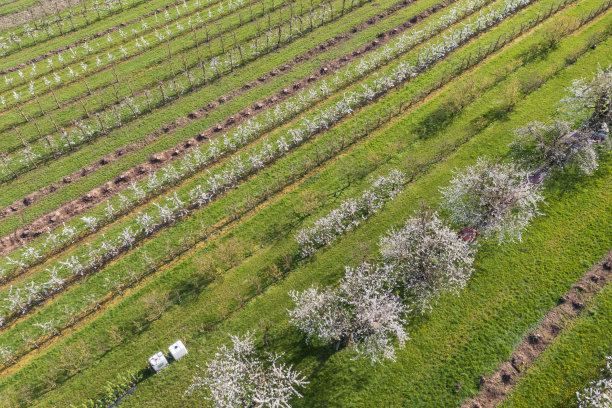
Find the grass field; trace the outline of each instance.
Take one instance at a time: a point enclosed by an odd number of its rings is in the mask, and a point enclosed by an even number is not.
[[[313,286],[336,288],[347,266],[381,262],[377,244],[388,229],[400,227],[423,204],[438,210],[444,220],[451,216],[441,205],[441,191],[460,170],[484,156],[501,163],[516,160],[509,145],[515,138],[514,129],[534,121],[549,123],[559,116],[559,104],[576,79],[589,78],[612,64],[612,2],[601,0],[485,0],[179,1],[108,1],[104,3],[85,0],[1,32],[0,131],[0,407],[107,407],[120,397],[119,407],[162,407],[219,406],[199,395],[184,395],[193,377],[233,335],[253,333],[257,350],[282,354],[281,362],[293,365],[309,382],[289,404],[298,407],[457,407],[483,390],[479,380],[495,371],[584,273],[612,248],[612,155],[604,142],[596,145],[599,167],[589,176],[574,166],[549,171],[540,189],[545,201],[519,241],[500,244],[496,238],[479,237],[471,278],[457,294],[443,293],[428,313],[408,313],[403,325],[410,338],[403,348],[392,338],[397,359],[374,363],[356,356],[352,346],[338,349],[320,340],[309,341],[291,322],[287,311],[295,305],[287,293]],[[576,407],[575,394],[596,378],[612,350],[610,287],[608,283],[529,368],[501,405],[505,407]],[[405,173],[402,191],[304,260],[295,234],[371,188],[374,179],[396,169]],[[156,374],[147,364],[148,357],[179,339],[184,342],[190,354]],[[29,0],[0,3],[0,17],[9,16],[34,6]],[[269,406],[252,400],[231,406]]]

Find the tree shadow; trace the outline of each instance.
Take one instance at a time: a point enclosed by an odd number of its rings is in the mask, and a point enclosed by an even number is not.
[[[415,125],[415,132],[420,139],[427,139],[434,136],[449,126],[455,116],[455,112],[444,106],[440,106],[431,113],[421,120]]]

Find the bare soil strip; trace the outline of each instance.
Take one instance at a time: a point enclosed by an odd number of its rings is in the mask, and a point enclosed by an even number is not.
[[[148,161],[135,166],[87,193],[65,203],[56,210],[41,216],[31,223],[0,239],[0,256],[4,256],[47,231],[47,227],[54,227],[82,214],[110,197],[128,188],[131,182],[141,180],[147,176],[150,171],[156,170],[181,157],[201,141],[212,138],[245,121],[254,113],[268,109],[294,95],[310,83],[330,75],[368,51],[380,47],[432,14],[452,4],[452,0],[448,0],[424,11],[393,29],[380,35],[378,39],[368,43],[349,53],[328,62],[318,70],[270,96],[257,102],[211,127],[169,149],[153,155]],[[266,83],[283,71],[290,70],[296,65],[323,53],[329,48],[349,39],[353,34],[370,26],[414,1],[403,2],[354,27],[347,32],[316,46],[304,54],[296,57],[290,62],[261,76],[240,88],[221,97],[214,103],[210,103],[166,125],[149,135],[141,142],[127,145],[74,173],[25,197],[6,208],[1,215],[14,214],[67,184],[72,183],[110,163],[114,162],[127,154],[138,150],[162,136],[167,136],[169,132],[178,130],[252,88]]]
[[[25,9],[8,14],[0,17],[0,29],[4,29],[12,27],[32,21],[32,15],[35,18],[39,18],[45,15],[56,13],[58,11],[62,11],[72,6],[71,2],[66,0],[41,0],[36,5],[30,6]]]
[[[529,333],[521,344],[517,347],[508,360],[500,364],[499,368],[488,377],[481,376],[481,390],[479,394],[462,404],[460,408],[491,408],[497,406],[520,380],[531,365],[563,331],[571,321],[577,318],[585,309],[585,305],[608,283],[612,280],[612,249],[592,268],[585,273],[559,300],[559,304],[551,309],[537,328]]]

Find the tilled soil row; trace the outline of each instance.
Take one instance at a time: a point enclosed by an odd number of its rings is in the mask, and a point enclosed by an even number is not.
[[[304,62],[319,54],[326,49],[327,45],[323,42],[325,49],[320,50],[316,47],[311,50],[317,50],[316,54],[310,54],[310,51],[305,53],[279,68],[275,69],[255,80],[244,85],[242,89],[236,90],[224,95],[220,96],[217,102],[210,103],[204,107],[175,120],[169,124],[163,126],[145,137],[146,143],[136,142],[117,149],[115,153],[104,156],[100,158],[99,166],[88,166],[65,177],[61,180],[53,184],[44,187],[35,192],[31,193],[0,210],[0,221],[11,215],[16,215],[19,211],[37,201],[41,196],[55,191],[62,185],[78,180],[78,178],[90,173],[102,166],[112,162],[118,157],[138,149],[147,144],[155,138],[151,135],[158,137],[161,133],[166,134],[199,117],[204,113],[208,113],[222,104],[243,93],[247,90],[259,85],[265,84],[271,79],[282,71],[286,71],[286,67],[292,67],[300,62]],[[181,101],[175,98],[163,107],[163,109]],[[138,96],[142,93],[137,91],[134,95]]]
[[[433,92],[443,86],[447,81],[441,79],[436,85],[427,92],[406,104],[399,107],[399,111],[395,114],[388,116],[389,120],[397,115],[401,115],[406,110],[421,102],[425,101]],[[427,163],[420,167],[419,172],[423,172],[430,166],[442,161],[449,153],[453,151],[459,146],[468,140],[466,139],[460,141],[454,146],[448,145],[444,153],[434,157]],[[469,69],[477,64],[484,58],[499,49],[496,43],[496,48],[488,51],[474,59],[470,59],[463,68],[463,61],[460,65],[460,71]],[[34,348],[38,348],[59,335],[58,333],[48,336],[43,336]],[[380,120],[377,125],[375,122],[371,130],[366,122],[364,130],[366,136],[369,132],[377,129],[381,122]],[[228,224],[221,222],[223,228],[241,217],[237,215],[227,218]],[[181,254],[190,249],[192,245],[196,245],[201,239],[196,238],[191,246],[183,246],[179,253]],[[254,206],[247,206],[242,214],[251,213],[259,204],[250,203]],[[262,199],[260,203],[266,202],[269,198],[269,194],[277,195],[277,192],[268,192]],[[13,361],[0,368],[0,374],[7,368],[13,365],[17,361]],[[152,269],[154,271],[167,264],[166,260]],[[66,327],[71,327],[82,320],[78,318]],[[502,47],[507,44],[509,39],[507,37],[499,46]],[[387,114],[382,116],[382,123],[387,123]],[[104,302],[110,301],[116,294],[110,297],[104,298]],[[413,174],[408,182],[412,182],[417,174]],[[167,259],[175,260],[177,256],[171,255]],[[305,170],[304,176],[313,169]],[[82,317],[87,317],[90,313],[84,313]],[[281,190],[288,187],[290,184],[281,188]],[[98,306],[93,307],[99,312]],[[319,163],[314,166],[317,167],[322,163]],[[132,287],[129,283],[127,287]],[[516,37],[512,36],[510,40]],[[58,331],[64,330],[64,327]],[[24,355],[28,353],[27,350]]]
[[[304,170],[283,186],[276,190],[274,188],[247,205],[239,211],[221,220],[202,235],[196,238],[189,244],[185,244],[175,252],[168,254],[165,259],[152,266],[135,281],[126,282],[121,288],[125,290],[136,287],[142,280],[149,279],[151,274],[166,266],[210,237],[215,236],[242,219],[242,217],[257,212],[259,208],[266,206],[276,198],[282,196],[283,192],[299,184],[315,172],[321,171],[321,165],[336,156],[332,155]],[[111,302],[118,297],[123,297],[123,294],[116,290],[101,299],[84,312],[74,315],[73,319],[65,326],[58,328],[56,332],[43,336],[28,350],[19,355],[15,356],[13,360],[0,365],[0,378],[4,375],[6,370],[20,361],[20,359],[34,349],[38,350],[49,342],[63,335],[64,331],[76,326],[92,315],[99,314],[106,304]],[[381,122],[370,127],[366,124],[363,131],[363,136],[367,136],[371,132],[377,130],[381,124],[388,123],[390,120],[416,104],[421,103],[427,98],[427,94],[410,102],[396,114],[388,117],[385,115]],[[468,140],[462,140],[455,146],[448,145],[444,154],[437,155],[420,167],[418,173],[424,174],[429,167],[444,160],[446,154],[454,151],[456,147]],[[350,142],[348,147],[359,142],[361,136]],[[407,182],[411,183],[418,174],[414,173]],[[50,300],[62,292],[57,292],[43,302]],[[36,306],[41,307],[42,303]],[[8,329],[9,325],[3,328]]]
[[[0,75],[4,75],[24,68],[34,63],[47,59],[67,50],[81,45],[86,42],[94,39],[114,32],[128,25],[134,24],[144,18],[152,17],[156,13],[162,13],[167,9],[177,5],[182,5],[183,0],[177,0],[177,1],[152,11],[143,15],[132,19],[128,21],[86,37],[70,44],[58,48],[19,64],[19,65],[13,67],[0,70]],[[113,17],[110,15],[101,20],[103,20],[108,17]],[[42,42],[41,42],[34,45],[42,44]],[[56,36],[51,39],[57,38]]]
[[[481,376],[480,380],[481,390],[479,394],[462,404],[460,408],[492,408],[499,404],[524,375],[526,371],[531,365],[562,332],[565,327],[585,310],[585,305],[608,283],[612,280],[612,249],[598,264],[584,274],[559,300],[559,304],[550,310],[538,328],[529,333],[507,361],[501,363],[498,369],[489,377]]]
[[[42,234],[50,227],[58,226],[90,209],[112,196],[128,188],[131,182],[141,180],[147,176],[150,171],[156,170],[183,156],[199,142],[209,139],[249,119],[254,112],[263,111],[291,97],[312,82],[330,75],[359,57],[364,53],[379,47],[402,33],[430,15],[452,4],[454,0],[447,0],[420,13],[416,16],[385,33],[380,34],[378,38],[345,55],[327,62],[318,70],[270,96],[261,100],[207,129],[169,149],[152,155],[148,161],[135,166],[119,175],[115,178],[64,204],[56,210],[41,216],[31,223],[0,239],[0,255],[5,255]],[[307,52],[238,89],[220,97],[216,102],[208,104],[164,126],[146,137],[144,141],[128,145],[118,149],[113,153],[102,157],[99,161],[29,195],[3,210],[2,217],[16,213],[64,185],[75,181],[122,157],[126,154],[140,149],[158,138],[183,127],[250,89],[266,83],[279,74],[324,52],[329,48],[349,39],[352,35],[379,21],[417,0],[406,0],[353,27],[347,32],[316,46]]]

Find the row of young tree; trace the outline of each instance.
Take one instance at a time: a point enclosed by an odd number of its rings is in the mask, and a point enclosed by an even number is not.
[[[123,83],[117,75],[112,86],[114,100],[101,101],[97,110],[92,112],[83,104],[84,118],[68,120],[71,125],[58,123],[50,113],[48,117],[55,131],[47,134],[41,130],[36,118],[25,113],[22,109],[18,109],[25,123],[32,123],[38,135],[35,143],[28,142],[19,129],[15,130],[14,134],[21,143],[18,150],[12,154],[0,153],[0,173],[6,180],[16,178],[19,174],[36,168],[40,162],[72,152],[79,146],[105,135],[131,121],[158,108],[179,97],[230,72],[247,62],[278,48],[280,44],[288,42],[303,32],[297,29],[290,37],[288,31],[275,33],[269,29],[261,37],[256,37],[249,46],[238,45],[228,50],[220,57],[215,56],[207,60],[198,56],[196,64],[190,64],[183,60],[183,67],[177,71],[173,68],[169,68],[169,72],[175,73],[165,82],[160,82],[155,86],[136,92],[130,83]],[[329,6],[324,4],[309,14],[305,26],[302,20],[298,26],[308,31],[327,23],[333,17]],[[58,109],[62,106],[55,98]],[[51,80],[46,86],[51,87]]]
[[[156,13],[154,14],[155,24],[152,28],[143,18],[140,22],[140,29],[133,27],[129,30],[118,26],[117,30],[109,32],[98,39],[92,39],[59,51],[40,62],[31,62],[27,68],[18,68],[11,72],[3,75],[4,82],[10,92],[0,95],[0,103],[7,108],[41,96],[41,92],[48,91],[92,74],[116,62],[146,51],[190,30],[196,35],[206,24],[245,5],[247,0],[229,0],[220,3],[216,9],[209,10],[208,16],[201,17],[199,11],[182,22],[172,22],[190,10],[185,2],[181,8],[176,7],[175,15],[171,15],[167,8],[162,19]],[[43,77],[39,81],[35,79]]]
[[[122,100],[117,98],[111,109],[101,113],[85,110],[89,119],[73,121],[71,128],[65,129],[54,122],[57,136],[39,134],[40,142],[34,145],[22,141],[23,148],[17,153],[10,156],[6,154],[1,155],[0,168],[6,178],[15,178],[19,173],[35,167],[38,161],[70,152],[77,146],[102,135],[145,113],[150,112],[152,108],[165,105],[167,100],[180,95],[201,83],[205,83],[224,74],[243,63],[244,55],[239,48],[228,51],[225,59],[215,57],[210,60],[210,67],[201,60],[194,71],[185,65],[185,70],[157,88],[148,89],[135,95],[130,85],[130,93]],[[477,33],[495,24],[525,5],[532,0],[507,0],[503,5],[473,18],[460,28],[454,29],[446,36],[438,42],[427,47],[420,53],[415,64],[402,64],[392,73],[388,73],[380,80],[390,82],[397,81],[402,82],[427,68],[472,37]],[[344,70],[344,79],[337,76],[337,80],[345,82],[349,79],[353,81],[440,32],[449,26],[487,4],[491,0],[467,0],[455,6],[447,13],[421,30],[412,30],[386,46],[381,50],[361,59],[357,65],[351,64],[352,70]],[[321,25],[331,17],[331,7],[326,7],[324,3],[321,9],[310,14],[310,18],[318,21],[310,21],[310,27]],[[245,59],[255,58],[261,53],[267,53],[270,45],[276,46],[277,42],[266,37],[266,46],[259,50],[256,37],[251,47],[245,47],[245,53],[249,48],[254,55]],[[370,100],[376,97],[378,92],[370,87],[365,89]],[[33,121],[38,130],[34,118],[23,114],[25,121]],[[181,80],[183,73],[187,80]],[[375,84],[380,89],[380,85],[386,84]]]
[[[141,183],[132,185],[133,195],[129,196],[120,196],[120,210],[130,208],[155,192],[162,191],[164,187],[184,178],[211,161],[236,150],[265,132],[293,117],[313,103],[326,97],[333,91],[339,90],[405,52],[415,45],[434,35],[448,25],[459,20],[485,4],[487,0],[465,0],[449,10],[449,13],[430,23],[425,30],[412,31],[403,35],[380,51],[369,54],[339,71],[331,81],[331,87],[326,80],[314,85],[263,114],[240,125],[233,131],[211,141],[201,147],[197,147],[177,164],[171,164],[152,174]],[[374,99],[394,86],[411,78],[410,71],[404,64],[397,69],[386,73],[375,81],[363,84],[362,92],[345,95],[345,100],[351,104],[341,109],[339,118],[351,113],[361,103],[365,103]],[[87,217],[81,225],[64,227],[53,234],[50,230],[43,248],[57,249],[61,245],[72,241],[73,237],[85,231],[94,231],[106,221]],[[6,257],[0,266],[1,275],[5,275],[19,269],[26,269],[37,262],[40,257],[39,251],[30,247],[24,247],[20,254],[10,257]],[[295,141],[303,138],[303,132],[321,131],[332,124],[324,118],[330,114],[323,111],[313,118],[305,118],[299,126],[288,130],[286,138]],[[113,216],[116,212],[108,210],[106,219]],[[250,162],[259,162],[256,155],[251,157]],[[117,207],[109,202],[106,207]]]
[[[127,238],[127,242],[131,241],[133,232],[130,228],[130,230],[126,230],[122,231],[119,237],[117,237],[118,241],[117,245],[112,245],[112,243],[106,247],[110,248],[115,255],[118,253],[117,248],[120,250],[128,245],[126,242]],[[64,261],[64,266],[76,267],[78,269],[76,274],[80,276],[83,272],[83,268],[87,268],[87,263],[83,266],[79,267],[80,263],[75,263],[75,258],[73,257]],[[29,306],[29,302],[24,302],[26,291],[25,293],[26,287],[23,288],[22,296],[16,297],[11,297],[11,299],[16,299],[20,302],[14,302],[10,300],[11,305],[16,305],[18,304],[22,305],[18,308],[23,312],[24,311],[23,306]],[[172,214],[165,208],[157,207],[160,211],[160,215],[162,218],[162,224],[169,222],[166,220],[171,220]],[[100,252],[93,249],[93,255],[98,256]],[[147,219],[142,221],[150,221],[154,223],[154,220]],[[279,139],[279,149],[282,144]],[[165,218],[162,213],[167,213]],[[46,289],[42,288],[45,289],[42,293],[46,293]],[[146,229],[143,225],[145,232],[146,234]],[[45,287],[44,283],[41,287]],[[29,294],[26,298],[30,298]],[[180,218],[181,214],[178,215]],[[78,262],[78,258],[76,261]],[[7,297],[7,301],[9,300]]]
[[[159,171],[150,175],[148,179],[132,187],[133,193],[131,197],[121,195],[119,207],[124,210],[142,202],[143,198],[178,180],[228,153],[233,152],[255,139],[262,133],[292,117],[316,101],[328,96],[331,90],[326,82],[322,81],[263,114],[240,125],[232,132],[226,133],[223,137],[215,139],[201,147],[196,148],[177,165],[170,165]],[[380,78],[372,84],[364,84],[362,92],[345,94],[345,98],[332,107],[323,110],[313,118],[304,118],[299,126],[289,129],[285,138],[294,142],[300,142],[307,133],[313,134],[328,127],[337,120],[351,113],[354,108],[375,98],[396,84],[411,77],[407,74],[395,71],[388,74],[391,78]],[[334,90],[345,86],[407,49],[412,45],[426,37],[420,31],[415,35],[404,35],[380,52],[369,55],[340,71],[332,81]],[[84,230],[94,231],[101,225],[103,220],[85,216],[81,227],[66,226],[56,233],[49,233],[44,247],[55,249],[62,244],[70,241]],[[25,247],[19,256],[6,258],[4,274],[16,269],[26,269],[40,258],[39,251],[30,247]],[[449,11],[451,16],[458,18],[478,7],[473,1],[465,1]],[[443,16],[440,21],[433,22],[429,26],[432,35],[449,23],[448,17]],[[254,154],[249,157],[248,161],[258,167],[262,164],[261,154]],[[115,214],[117,205],[113,207],[109,201],[107,214],[109,218]],[[288,142],[284,138],[277,142],[284,145]]]
[[[472,273],[478,236],[498,239],[499,244],[519,239],[531,220],[539,214],[538,205],[544,200],[541,191],[543,179],[557,169],[577,168],[590,175],[597,167],[596,144],[609,147],[608,127],[612,124],[612,70],[599,70],[591,81],[575,80],[559,113],[570,113],[569,122],[573,124],[562,136],[558,135],[558,126],[546,126],[536,123],[517,129],[517,138],[510,147],[526,167],[511,163],[495,162],[482,158],[475,164],[455,173],[449,186],[442,188],[441,206],[450,220],[445,222],[437,212],[422,208],[401,227],[390,230],[379,239],[380,259],[376,264],[364,263],[356,267],[346,267],[345,275],[336,286],[323,289],[313,287],[301,292],[289,292],[296,306],[288,311],[291,323],[304,334],[307,342],[316,341],[354,350],[356,357],[367,357],[374,363],[395,358],[395,343],[402,347],[409,337],[405,329],[407,313],[424,313],[434,307],[438,298],[445,293],[458,293],[467,283]],[[203,392],[204,397],[215,407],[289,407],[291,398],[302,397],[298,389],[307,385],[306,379],[291,366],[278,364],[279,355],[265,357],[255,349],[252,333],[243,338],[232,336],[233,348],[223,346],[194,379],[186,393]],[[610,400],[610,380],[606,378],[592,384],[578,396],[578,407],[607,407]]]
[[[344,200],[339,207],[331,211],[327,216],[317,219],[312,227],[302,229],[296,233],[295,237],[300,249],[301,256],[305,258],[311,255],[320,247],[331,245],[337,237],[358,226],[361,221],[366,219],[380,210],[387,201],[391,200],[398,194],[402,192],[405,181],[405,176],[403,172],[394,169],[386,176],[381,176],[373,181],[370,188],[364,191],[361,196]]]

